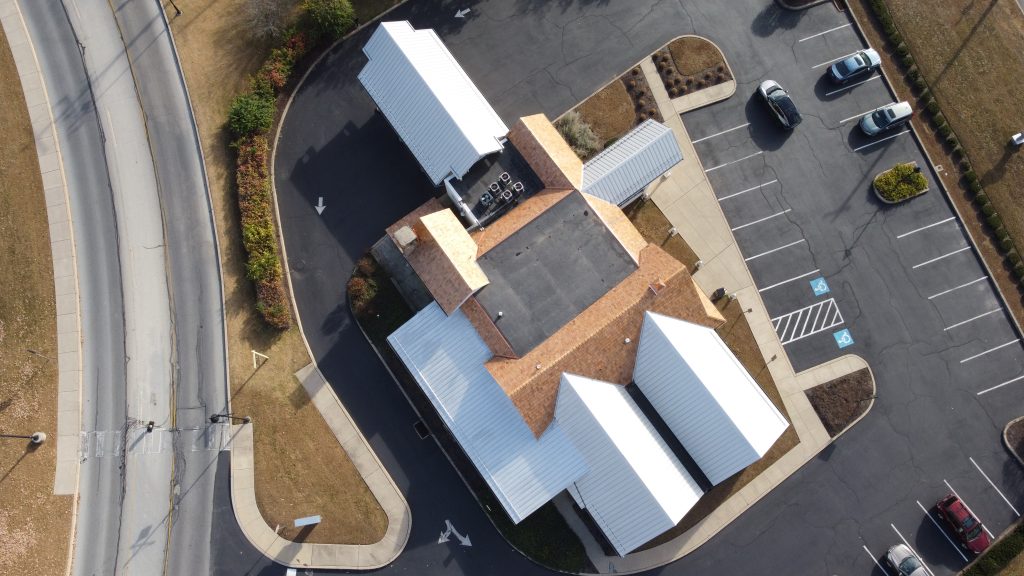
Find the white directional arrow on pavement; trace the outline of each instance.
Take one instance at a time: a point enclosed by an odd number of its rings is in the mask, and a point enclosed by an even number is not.
[[[323,202],[323,197],[319,197],[318,202],[319,203],[315,206],[316,212],[317,210],[318,215],[322,215],[322,214],[326,207]]]
[[[468,534],[464,536],[459,533],[453,526],[450,521],[446,519],[445,523],[446,527],[445,531],[441,532],[438,542],[438,544],[442,544],[448,542],[450,536],[454,533],[455,536],[459,541],[462,546],[470,547],[472,545]]]
[[[464,18],[466,14],[467,14],[472,10],[468,8],[466,9],[461,9],[456,12],[455,17],[458,18]]]

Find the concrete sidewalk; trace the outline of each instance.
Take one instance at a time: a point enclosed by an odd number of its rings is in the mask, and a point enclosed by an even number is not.
[[[736,296],[741,306],[747,310],[747,320],[782,398],[800,442],[760,475],[733,495],[697,525],[671,541],[646,551],[629,554],[626,558],[605,555],[588,531],[577,529],[592,562],[603,573],[632,573],[659,567],[685,556],[706,542],[826,447],[831,440],[803,392],[807,389],[868,366],[859,356],[847,355],[800,373],[795,373],[779,340],[759,294],[677,110],[680,104],[669,97],[650,58],[642,61],[641,66],[666,125],[672,128],[685,159],[666,177],[652,184],[651,198],[704,263],[693,277],[708,295],[720,286]],[[691,109],[725,99],[732,95],[726,88],[715,91],[703,90],[692,95],[685,108]]]

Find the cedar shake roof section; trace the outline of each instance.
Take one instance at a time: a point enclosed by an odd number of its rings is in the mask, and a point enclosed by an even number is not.
[[[471,233],[471,237],[477,245],[477,257],[481,256],[488,252],[500,243],[566,197],[573,190],[559,190],[545,189],[517,206],[502,217],[482,228]]]
[[[725,321],[697,286],[684,266],[657,246],[648,245],[640,253],[640,266],[609,292],[541,344],[519,359],[493,358],[484,365],[513,402],[535,435],[539,438],[553,419],[561,373],[566,372],[625,386],[631,381],[644,314],[648,310],[712,328],[720,327]]]
[[[547,188],[570,188],[578,190],[582,188],[583,174],[583,164],[544,114],[538,114],[520,118],[508,133],[508,138],[528,163]]]
[[[480,337],[496,357],[513,358],[518,357],[507,340],[498,329],[493,320],[475,298],[471,296],[461,307],[462,311],[474,327]]]
[[[637,264],[639,262],[640,252],[646,247],[648,243],[620,208],[607,201],[591,195],[583,193],[585,200],[592,206],[599,217],[623,246]]]

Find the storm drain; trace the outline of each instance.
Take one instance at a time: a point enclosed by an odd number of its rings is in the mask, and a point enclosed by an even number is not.
[[[414,429],[421,440],[429,437],[430,433],[427,427],[422,420],[417,420],[413,425]]]

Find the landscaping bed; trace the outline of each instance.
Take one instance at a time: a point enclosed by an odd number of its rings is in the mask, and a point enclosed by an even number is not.
[[[1020,576],[1024,567],[1024,522],[1018,520],[1015,526],[1003,537],[995,542],[963,572],[961,576]]]
[[[877,197],[882,201],[889,204],[896,204],[920,195],[928,191],[928,182],[917,163],[917,161],[902,163],[880,173],[873,180],[873,189]]]
[[[1007,447],[1014,455],[1018,460],[1024,462],[1024,418],[1020,418],[1007,426],[1005,436]]]
[[[830,436],[834,438],[851,424],[867,410],[875,393],[869,369],[865,368],[814,387],[804,392]]]
[[[706,39],[694,36],[685,36],[672,41],[665,47],[652,54],[652,60],[655,64],[665,88],[670,97],[674,98],[732,80],[732,75],[720,50],[712,43]]]
[[[649,85],[639,66],[636,66],[569,111],[554,123],[580,158],[585,161],[599,152],[645,120],[654,119],[660,122],[664,120],[651,94]],[[574,135],[584,130],[592,131],[594,138],[592,145],[584,145],[581,137]],[[580,121],[584,126],[567,130],[566,123],[575,123]]]
[[[691,273],[695,271],[695,266],[699,258],[687,244],[679,234],[671,234],[672,226],[670,222],[653,201],[643,200],[634,203],[625,209],[625,213],[631,222],[648,242],[658,246],[676,259],[684,264]]]

